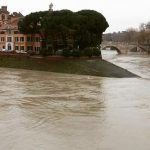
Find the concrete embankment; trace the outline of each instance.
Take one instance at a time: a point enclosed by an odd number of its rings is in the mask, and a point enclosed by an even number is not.
[[[116,77],[122,78],[129,77],[138,77],[138,76],[126,70],[108,62],[104,60],[98,59],[87,59],[77,58],[79,59],[72,58],[72,59],[61,57],[50,57],[46,58],[36,57],[31,57],[23,55],[0,55],[0,67],[6,67],[13,68],[24,69],[37,70],[54,72],[61,73],[75,74],[86,75],[98,76],[105,77]]]

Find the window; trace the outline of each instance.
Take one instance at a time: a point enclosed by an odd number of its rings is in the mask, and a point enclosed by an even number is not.
[[[27,38],[27,42],[30,42],[31,40],[29,36]]]
[[[3,31],[1,31],[0,34],[5,34],[5,32]]]
[[[5,46],[3,46],[3,49],[5,49]]]
[[[12,42],[12,37],[7,37],[7,42]]]
[[[27,46],[27,50],[33,50],[33,47],[31,46]]]
[[[17,46],[15,46],[15,50],[19,50],[19,47]]]
[[[27,38],[27,42],[31,42],[31,37],[28,36]]]
[[[19,38],[17,37],[15,37],[15,42],[18,42],[19,40]]]
[[[40,47],[35,47],[35,49],[34,47],[35,51],[39,51],[40,49]]]
[[[24,37],[20,37],[20,41],[23,42],[24,42]]]
[[[34,37],[31,37],[31,42],[35,41],[34,40]]]
[[[34,47],[34,52],[37,54],[39,54],[40,50],[40,47]]]
[[[36,37],[36,42],[40,42],[40,37]]]
[[[1,37],[1,41],[4,42],[5,41],[5,37]]]
[[[14,31],[14,34],[19,34],[19,31]]]
[[[33,42],[34,41],[34,37],[28,36],[27,38],[27,42]]]
[[[37,51],[40,51],[40,47],[37,47]]]

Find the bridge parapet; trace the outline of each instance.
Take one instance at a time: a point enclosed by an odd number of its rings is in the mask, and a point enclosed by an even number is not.
[[[113,47],[118,51],[116,52],[124,54],[129,52],[133,49],[135,48],[141,50],[139,51],[144,51],[148,53],[150,53],[150,45],[144,45],[136,43],[132,43],[120,42],[102,42],[101,47],[101,49],[103,49],[107,47]]]

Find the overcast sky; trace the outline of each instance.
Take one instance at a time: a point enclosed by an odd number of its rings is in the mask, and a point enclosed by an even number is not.
[[[149,21],[150,21],[150,0],[51,0],[53,1],[47,0],[0,0],[0,5],[6,5],[8,6],[8,10],[11,12],[15,11],[20,12],[24,15],[28,14],[31,12],[47,10],[51,1],[54,5],[54,10],[67,9],[69,9],[73,11],[77,11],[83,9],[92,9],[97,11],[103,14],[106,18],[110,26],[106,31],[107,32],[113,32],[122,31],[127,29],[131,27],[138,28],[139,24],[144,22],[145,23]]]

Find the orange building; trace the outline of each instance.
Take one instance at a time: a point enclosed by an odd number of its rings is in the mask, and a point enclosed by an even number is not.
[[[38,54],[41,47],[41,38],[39,34],[29,35],[21,34],[18,29],[18,25],[19,19],[23,18],[23,15],[20,13],[14,12],[11,14],[8,12],[7,7],[8,6],[2,6],[0,10],[0,51],[15,51],[19,53],[24,52],[31,51],[36,53],[37,54]]]

